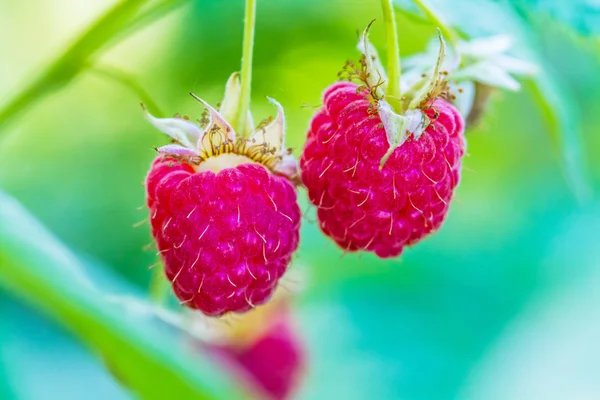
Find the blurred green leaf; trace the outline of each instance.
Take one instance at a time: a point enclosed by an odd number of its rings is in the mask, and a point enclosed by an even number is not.
[[[2,318],[0,333],[0,366],[3,361],[12,391],[9,396],[0,389],[0,398],[4,400],[58,399],[63,400],[77,400],[81,399],[92,400],[131,400],[131,393],[122,388],[105,369],[101,361],[57,325],[26,305],[15,302],[0,292],[0,311]],[[67,385],[64,380],[65,376],[69,378]]]
[[[90,65],[90,60],[101,50],[109,44],[114,44],[119,40],[148,24],[176,9],[187,1],[177,0],[166,0],[156,3],[141,13],[138,11],[151,0],[122,0],[100,17],[84,32],[59,56],[45,67],[40,68],[43,72],[36,78],[32,80],[0,109],[0,130],[6,126],[12,119],[24,112],[36,102],[67,84]]]
[[[587,202],[591,193],[582,152],[580,124],[572,97],[567,88],[561,87],[559,81],[546,66],[546,62],[536,49],[538,49],[537,39],[527,27],[522,19],[511,6],[505,3],[498,3],[488,0],[481,0],[475,3],[465,0],[458,0],[450,2],[443,0],[428,0],[427,6],[433,8],[438,15],[443,15],[446,22],[469,38],[492,36],[500,34],[511,34],[515,43],[514,51],[515,55],[539,65],[543,71],[532,79],[529,86],[538,105],[549,127],[548,131],[558,148],[567,182],[580,202]],[[423,15],[411,0],[394,0],[400,12],[423,19]]]
[[[494,400],[509,399],[591,399],[600,397],[600,382],[597,378],[600,371],[600,365],[597,361],[600,355],[600,321],[597,317],[598,304],[600,304],[600,249],[597,244],[597,234],[600,230],[600,204],[596,204],[575,215],[571,215],[556,229],[545,253],[547,274],[545,278],[548,283],[504,330],[499,339],[491,344],[484,357],[471,370],[460,398],[465,400],[478,399]]]
[[[145,10],[144,10],[137,16],[126,26],[111,39],[116,42],[120,40],[140,29],[151,24],[153,22],[164,17],[184,5],[193,1],[191,0],[162,0],[153,4]]]
[[[135,314],[107,301],[104,295],[97,290],[84,275],[77,259],[14,200],[0,191],[0,286],[43,310],[69,328],[91,347],[99,351],[110,370],[122,384],[146,399],[183,398],[206,399],[243,398],[221,370],[215,366],[216,362],[205,357],[191,358],[189,346],[185,336],[168,331],[165,327],[152,324],[140,314]]]
[[[97,65],[90,68],[90,72],[95,74],[108,80],[111,80],[119,84],[120,84],[134,92],[139,98],[149,112],[155,116],[159,117],[163,117],[166,115],[158,105],[158,104],[144,87],[130,74],[117,68],[111,67],[109,66]]]
[[[510,2],[518,9],[527,14],[533,16],[547,16],[556,21],[563,23],[579,33],[586,36],[596,36],[600,35],[600,3],[596,0],[511,0]]]
[[[5,362],[2,352],[0,350],[0,399],[10,399],[15,398],[13,389],[9,381],[8,370],[8,366]],[[3,338],[1,334],[3,329],[0,329],[0,342],[3,342]]]
[[[8,382],[8,378],[6,375],[6,369],[4,366],[0,366],[0,398],[5,399],[10,399],[15,398],[14,393]]]
[[[577,108],[577,102],[570,91],[565,88],[558,80],[554,80],[546,71],[542,71],[538,76],[527,82],[529,88],[542,112],[550,134],[560,150],[566,180],[576,197],[583,203],[588,202],[591,197],[591,192],[584,168],[584,156],[582,151],[580,125],[580,118]]]
[[[119,2],[98,19],[68,48],[45,68],[41,74],[22,90],[15,95],[0,111],[0,127],[5,126],[8,121],[23,112],[35,102],[69,82],[83,70],[92,56],[107,43],[110,38],[122,29],[148,0],[124,0]]]

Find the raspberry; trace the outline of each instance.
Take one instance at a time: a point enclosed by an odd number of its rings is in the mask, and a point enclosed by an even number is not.
[[[318,218],[321,230],[347,251],[367,250],[383,258],[399,256],[404,247],[415,244],[441,225],[447,213],[449,204],[460,177],[461,159],[465,150],[462,118],[454,107],[439,97],[422,109],[430,122],[421,137],[408,140],[393,150],[380,170],[380,162],[391,148],[380,116],[372,111],[372,100],[368,99],[369,92],[364,91],[352,82],[335,83],[324,92],[324,107],[313,117],[300,163],[302,180],[308,191],[310,201],[318,207]]]
[[[286,178],[269,174],[266,168],[258,164],[244,164],[215,173],[211,171],[195,172],[191,164],[178,164],[174,160],[158,157],[154,162],[147,179],[147,200],[151,215],[152,233],[164,262],[166,276],[172,283],[175,294],[182,302],[211,316],[218,316],[230,311],[243,312],[268,300],[275,288],[279,279],[285,272],[299,241],[300,212],[296,200],[295,190]]]
[[[158,119],[146,114],[149,121],[156,127],[169,135],[177,142],[157,149],[161,155],[154,160],[146,180],[146,196],[153,236],[163,262],[166,276],[172,284],[174,292],[182,304],[211,316],[220,316],[230,312],[241,313],[266,302],[273,294],[279,280],[286,271],[299,242],[300,211],[296,199],[296,192],[290,181],[294,179],[295,163],[283,145],[284,128],[283,109],[275,102],[280,112],[275,120],[262,126],[247,139],[239,137],[222,115],[200,99],[207,109],[210,117],[201,127],[183,118]],[[230,80],[221,110],[231,110],[231,96],[236,97],[235,74]]]
[[[261,335],[250,343],[240,346],[235,344],[214,346],[213,349],[226,358],[239,365],[249,376],[256,387],[261,389],[274,400],[281,400],[289,398],[298,385],[304,365],[304,352],[302,344],[293,331],[290,320],[287,314],[280,311],[279,313]]]

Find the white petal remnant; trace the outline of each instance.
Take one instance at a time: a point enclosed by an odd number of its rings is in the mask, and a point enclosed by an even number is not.
[[[474,81],[485,84],[489,86],[507,89],[512,91],[516,91],[520,89],[520,85],[518,81],[512,77],[504,70],[497,65],[487,62],[481,62],[461,69],[455,72],[452,76],[453,81],[457,82],[470,81]]]
[[[417,140],[423,134],[428,124],[428,120],[420,109],[407,110],[404,114],[397,114],[387,101],[381,99],[378,106],[378,113],[385,130],[387,139],[390,146],[387,152],[382,158],[380,165],[380,170],[397,147],[401,146],[411,135]]]
[[[480,59],[498,55],[507,51],[512,47],[513,41],[511,37],[507,35],[498,35],[484,38],[476,38],[469,41],[463,41],[459,43],[459,50],[462,55],[466,57],[471,57]]]
[[[202,129],[197,125],[187,120],[180,118],[157,118],[153,116],[147,111],[142,104],[146,119],[155,127],[160,131],[171,137],[172,139],[186,147],[195,148],[195,143],[202,137],[203,133]]]
[[[441,67],[450,73],[446,76],[447,82],[464,82],[469,81],[481,83],[494,87],[499,87],[511,90],[517,90],[521,87],[518,82],[512,75],[527,76],[536,74],[539,70],[538,66],[506,54],[512,47],[513,41],[510,36],[502,35],[483,38],[478,38],[468,41],[463,41],[458,44],[457,52],[459,53],[461,61],[460,65],[451,66],[446,63]],[[409,67],[406,76],[417,76],[422,73],[426,73],[434,59],[435,49],[431,46],[427,52],[410,58],[405,61],[404,65]]]

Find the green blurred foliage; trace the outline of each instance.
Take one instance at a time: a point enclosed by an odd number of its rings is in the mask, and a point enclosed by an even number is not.
[[[579,0],[575,1],[553,0],[510,0],[515,8],[526,14],[538,14],[564,23],[577,32],[586,36],[593,36],[597,37],[600,33],[600,3],[596,0]]]
[[[77,258],[48,232],[15,201],[0,193],[0,239],[2,246],[0,253],[0,286],[65,324],[101,357],[106,367],[123,386],[145,399],[161,399],[171,396],[177,398],[212,399],[222,396],[229,398],[241,398],[240,392],[235,390],[225,372],[215,367],[216,361],[202,356],[199,347],[195,358],[191,342],[177,332],[170,332],[152,320],[152,316],[136,302],[123,300],[123,293],[119,296],[111,293],[105,283],[100,291],[86,273]]]
[[[532,11],[530,6],[519,7],[523,15],[518,14],[516,4],[486,0],[479,0],[475,5],[469,1],[456,0],[452,2],[441,0],[431,0],[422,3],[445,24],[452,26],[466,39],[477,37],[488,37],[500,35],[510,35],[513,42],[512,53],[534,64],[544,66],[536,75],[526,79],[526,85],[543,115],[547,125],[546,129],[555,144],[560,156],[565,178],[578,200],[583,203],[589,201],[591,195],[586,168],[587,162],[581,147],[580,114],[571,90],[556,73],[540,49],[541,36],[534,24],[544,27],[539,21],[550,22]],[[395,3],[402,12],[412,17],[423,18],[425,10],[420,9],[410,0],[395,0]]]
[[[572,398],[569,393],[599,397],[600,346],[593,336],[577,335],[582,331],[598,332],[592,311],[600,305],[589,286],[600,271],[597,237],[600,230],[600,204],[578,205],[566,182],[542,117],[528,90],[520,93],[496,93],[482,124],[468,133],[468,150],[462,180],[445,226],[436,234],[395,260],[379,260],[369,255],[345,255],[320,233],[302,190],[300,197],[307,216],[302,229],[302,243],[286,286],[304,281],[297,308],[311,363],[300,399],[395,399],[491,399]],[[0,134],[0,188],[16,198],[76,253],[99,262],[97,270],[116,274],[128,291],[146,291],[156,254],[141,249],[150,241],[148,224],[133,229],[133,225],[147,217],[141,183],[154,154],[152,147],[167,141],[143,120],[137,95],[117,82],[84,72],[64,89],[43,100]],[[346,59],[356,59],[356,34],[374,18],[381,19],[378,1],[261,0],[258,7],[252,109],[257,120],[275,113],[264,97],[272,96],[285,105],[290,145],[298,156],[313,106],[319,106],[322,89],[335,80]],[[240,67],[243,1],[197,0],[105,51],[100,63],[125,70],[143,86],[166,113],[199,116],[203,109],[187,94],[190,90],[213,103],[219,102],[227,76]],[[20,399],[81,399],[75,380],[86,382],[89,398],[127,398],[71,336],[13,298],[1,297],[0,398],[13,398],[2,391],[14,391]],[[0,99],[8,100],[63,48],[65,42],[89,24],[108,4],[102,1],[79,2],[64,0],[54,3],[39,2],[33,12],[28,3],[10,0],[0,3],[0,47],[4,60],[0,69]],[[581,117],[581,146],[594,192],[600,187],[600,163],[595,155],[600,148],[599,55],[596,37],[580,37],[572,25],[551,19],[555,14],[538,11],[546,2],[529,2],[537,6],[527,13],[527,33],[536,37],[537,49],[547,61],[542,66],[573,94],[564,106],[578,111]],[[398,15],[402,55],[421,51],[433,34],[433,28],[413,18]],[[378,21],[372,29],[372,41],[383,51],[383,30]],[[53,375],[26,365],[39,364],[55,370]],[[49,387],[45,393],[30,389],[33,383]],[[544,367],[545,356],[552,360],[554,369]],[[97,287],[115,286],[98,278]],[[492,23],[481,18],[472,24]],[[588,365],[587,374],[581,373],[581,365]],[[528,375],[525,366],[539,373]]]

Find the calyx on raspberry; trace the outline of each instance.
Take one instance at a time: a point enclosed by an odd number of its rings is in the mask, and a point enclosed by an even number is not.
[[[157,148],[159,154],[194,165],[196,170],[200,172],[209,170],[217,172],[226,167],[232,167],[245,163],[260,163],[275,173],[285,176],[291,180],[296,180],[297,164],[289,149],[285,148],[285,117],[282,105],[272,98],[267,99],[278,108],[276,119],[268,119],[262,122],[254,130],[252,116],[249,111],[246,125],[236,132],[229,122],[233,120],[238,111],[240,92],[239,73],[232,73],[226,85],[225,95],[219,112],[200,98],[192,94],[208,111],[208,116],[197,124],[185,118],[156,118],[145,110],[146,119],[158,129],[172,138],[174,143]]]
[[[302,180],[308,191],[310,201],[318,208],[317,215],[321,230],[347,252],[370,251],[383,258],[395,257],[401,254],[404,248],[415,244],[439,228],[446,217],[452,197],[460,179],[461,161],[465,151],[464,122],[459,112],[446,100],[450,95],[441,66],[445,56],[445,42],[439,34],[440,44],[437,61],[428,73],[410,85],[402,87],[399,62],[393,62],[399,51],[396,41],[388,41],[388,76],[379,61],[375,48],[368,42],[368,26],[359,41],[359,49],[362,53],[359,67],[349,62],[343,71],[350,82],[338,82],[328,87],[323,93],[323,107],[313,116],[301,160]],[[394,22],[392,1],[382,1],[388,26]],[[390,52],[390,43],[396,46]]]
[[[299,241],[300,212],[294,187],[290,180],[296,176],[296,161],[284,147],[285,122],[283,110],[280,104],[271,99],[278,109],[278,115],[274,120],[261,124],[253,132],[251,115],[247,116],[248,126],[240,128],[251,135],[238,137],[226,118],[236,114],[240,87],[237,74],[233,74],[227,84],[225,96],[220,112],[198,98],[208,111],[208,120],[198,125],[184,118],[156,118],[146,112],[147,119],[156,127],[171,137],[175,143],[158,148],[159,155],[153,163],[146,180],[147,199],[153,236],[164,264],[166,276],[172,284],[174,292],[183,305],[199,310],[210,316],[220,316],[230,312],[242,313],[268,301],[277,287],[278,281],[286,271]]]
[[[377,113],[385,130],[389,148],[380,161],[380,170],[395,150],[410,138],[417,140],[423,134],[430,123],[430,119],[423,111],[434,99],[447,94],[447,85],[444,77],[446,72],[441,70],[446,48],[445,42],[438,30],[439,44],[438,56],[432,71],[428,74],[424,74],[419,81],[413,82],[411,86],[403,88],[399,86],[395,92],[401,96],[391,96],[387,75],[380,62],[376,50],[367,38],[372,21],[362,34],[358,47],[362,54],[358,69],[351,63],[347,64],[345,71],[350,80],[357,79],[363,83],[358,90],[368,90],[373,113]]]
[[[219,112],[203,100],[192,94],[207,109],[207,114],[197,125],[186,118],[157,118],[145,111],[146,117],[150,123],[173,139],[173,143],[157,149],[159,155],[152,164],[146,180],[146,195],[153,235],[164,265],[164,272],[181,304],[200,311],[209,316],[221,316],[227,313],[242,313],[267,302],[275,292],[279,281],[286,271],[299,242],[300,212],[293,183],[297,173],[296,161],[285,147],[285,121],[283,109],[274,99],[268,99],[279,109],[276,118],[265,120],[254,129],[250,109],[252,54],[256,6],[255,0],[247,0],[241,74],[234,73],[228,80],[223,101]]]

